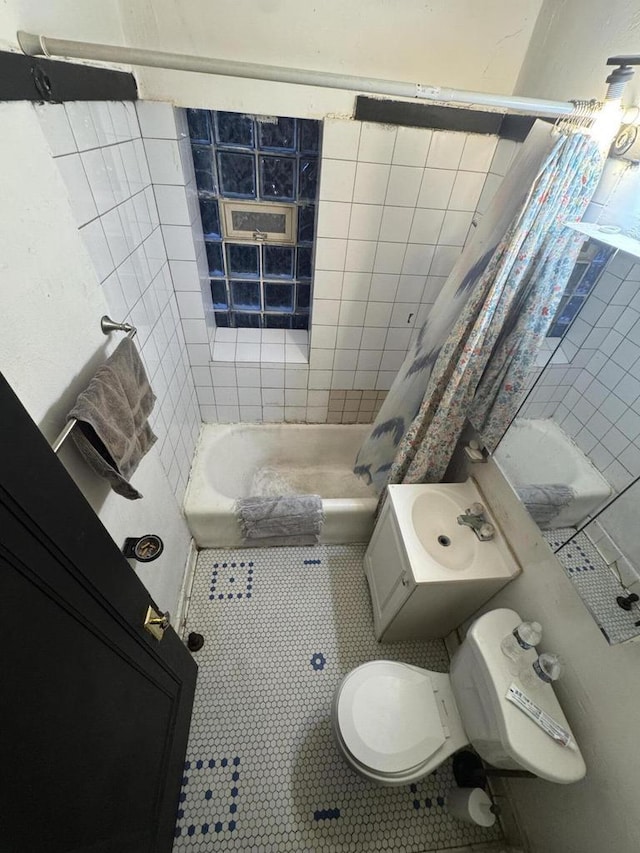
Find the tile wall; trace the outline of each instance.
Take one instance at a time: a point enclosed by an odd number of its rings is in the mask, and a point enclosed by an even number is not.
[[[406,354],[411,338],[424,319],[471,232],[473,220],[482,215],[514,155],[516,144],[491,137],[336,120],[324,121],[310,349],[307,332],[294,330],[216,329],[211,302],[208,271],[185,111],[158,102],[140,102],[135,109],[131,104],[76,103],[38,107],[40,119],[69,192],[78,224],[115,319],[130,320],[139,328],[138,342],[158,398],[154,419],[163,466],[177,495],[182,495],[199,421],[336,422],[338,401],[329,392],[359,392],[358,422],[375,416],[368,393],[386,392]]]
[[[327,423],[371,423],[378,414],[387,395],[387,391],[363,390],[334,390],[329,392],[329,399]]]
[[[200,417],[187,349],[172,280],[165,241],[175,255],[178,236],[171,231],[163,234],[157,208],[172,209],[172,216],[182,215],[178,204],[159,188],[152,187],[149,165],[152,160],[157,170],[160,159],[168,175],[176,165],[175,157],[156,150],[149,140],[143,143],[138,113],[132,103],[100,102],[70,102],[64,105],[45,104],[36,108],[44,132],[66,186],[81,236],[88,250],[114,320],[131,322],[138,330],[136,340],[157,399],[151,422],[157,436],[160,460],[176,498],[181,504],[200,423]],[[145,104],[140,103],[140,121],[144,115]]]
[[[465,243],[496,151],[498,138],[328,119],[324,131],[316,247],[309,388],[388,390],[406,354],[413,330],[422,324]]]
[[[640,262],[628,255],[619,252],[610,262],[563,341],[561,355],[554,358],[527,402],[525,416],[553,418],[572,438],[618,492],[640,473]]]
[[[324,122],[309,351],[305,332],[277,330],[216,329],[204,312],[211,311],[201,231],[194,223],[195,245],[174,257],[168,239],[167,246],[182,319],[196,321],[197,341],[185,332],[202,418],[206,422],[243,420],[327,422],[330,391],[387,391],[404,359],[413,334],[420,327],[469,236],[474,218],[482,215],[508,167],[517,145],[494,137],[328,119]],[[180,163],[181,129],[173,130],[173,162]],[[167,178],[166,173],[149,158],[153,181]],[[203,322],[208,327],[211,348],[207,347]],[[191,170],[186,177],[187,188],[193,187]],[[153,110],[172,110],[166,105],[155,104]],[[180,180],[176,170],[170,180]],[[186,216],[180,227],[187,228]]]

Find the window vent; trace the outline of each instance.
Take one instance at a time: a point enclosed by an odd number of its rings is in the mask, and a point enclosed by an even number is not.
[[[238,202],[231,200],[221,200],[224,235],[225,239],[266,243],[271,242],[290,245],[296,243],[297,227],[296,217],[297,209],[295,205],[270,204],[254,202]]]

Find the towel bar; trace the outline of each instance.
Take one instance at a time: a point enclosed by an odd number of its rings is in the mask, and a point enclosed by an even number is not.
[[[101,319],[100,324],[103,334],[107,335],[114,331],[122,331],[127,333],[127,337],[132,338],[136,335],[137,331],[136,327],[127,323],[118,323],[112,320],[108,315],[104,315]],[[73,418],[67,422],[62,430],[51,444],[52,450],[57,453],[77,423],[77,419]]]

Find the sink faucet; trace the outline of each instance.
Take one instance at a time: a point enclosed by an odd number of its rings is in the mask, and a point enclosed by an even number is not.
[[[484,506],[480,502],[475,502],[467,509],[465,513],[457,517],[458,524],[470,527],[480,541],[489,541],[493,539],[495,531],[494,526],[486,519]]]

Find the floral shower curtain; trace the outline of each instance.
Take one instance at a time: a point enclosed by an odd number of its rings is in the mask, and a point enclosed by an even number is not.
[[[559,136],[537,122],[483,220],[474,239],[455,267],[399,372],[370,435],[359,452],[354,470],[381,491],[389,483],[437,482],[442,479],[466,420],[470,419],[493,449],[517,410],[531,364],[553,318],[584,238],[564,226],[564,222],[580,220],[597,186],[604,162],[602,151],[591,137],[582,132]]]

